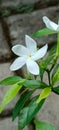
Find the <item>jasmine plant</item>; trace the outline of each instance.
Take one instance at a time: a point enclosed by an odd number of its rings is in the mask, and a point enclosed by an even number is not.
[[[54,126],[48,123],[39,121],[34,119],[37,113],[38,113],[45,102],[47,97],[53,92],[59,95],[59,86],[56,86],[57,81],[58,83],[59,77],[59,65],[57,61],[58,61],[59,55],[59,22],[56,24],[50,20],[45,16],[44,15],[43,20],[44,24],[45,22],[46,28],[40,30],[33,34],[32,36],[38,37],[42,36],[51,35],[56,33],[58,38],[57,39],[57,44],[52,47],[48,52],[48,55],[47,52],[48,47],[47,42],[43,47],[38,50],[37,48],[37,44],[30,36],[26,35],[25,36],[26,47],[18,44],[12,47],[12,51],[19,57],[11,64],[10,69],[12,71],[18,70],[26,64],[27,68],[27,75],[23,78],[19,76],[14,76],[8,77],[5,79],[1,81],[0,80],[0,85],[9,85],[11,86],[5,95],[1,104],[0,105],[0,113],[3,111],[7,104],[11,102],[18,92],[23,88],[23,90],[20,94],[20,97],[15,106],[13,110],[12,118],[13,122],[18,116],[18,130],[23,130],[24,127],[30,124],[33,119],[33,121],[35,126],[35,130],[57,130]],[[48,79],[48,83],[45,82],[47,81],[43,81],[44,73],[47,72]],[[37,90],[41,89],[41,93],[33,96],[31,95]],[[36,78],[39,77],[38,79]]]

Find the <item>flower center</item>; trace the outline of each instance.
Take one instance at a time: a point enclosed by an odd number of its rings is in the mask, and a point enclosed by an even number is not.
[[[30,54],[27,56],[30,58],[33,56]]]

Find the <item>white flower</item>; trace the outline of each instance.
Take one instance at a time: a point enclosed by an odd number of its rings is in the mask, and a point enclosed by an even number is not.
[[[10,70],[14,71],[19,69],[24,66],[25,63],[27,67],[27,70],[31,73],[35,75],[39,75],[39,67],[37,63],[36,64],[36,60],[40,59],[41,58],[46,54],[48,46],[47,45],[47,44],[43,47],[41,49],[37,50],[37,45],[35,41],[30,37],[27,35],[25,37],[26,47],[22,45],[14,45],[16,46],[12,47],[12,51],[18,56],[20,57],[16,58],[16,59],[13,63],[10,68]]]
[[[49,29],[59,32],[59,22],[58,20],[58,24],[57,24],[53,22],[45,16],[43,17],[43,21],[48,29]]]

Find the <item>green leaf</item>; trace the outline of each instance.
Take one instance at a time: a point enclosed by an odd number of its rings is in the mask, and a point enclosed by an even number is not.
[[[57,33],[57,31],[53,31],[47,28],[43,28],[45,29],[42,29],[31,35],[36,37],[43,36],[47,36],[48,35]]]
[[[2,112],[6,105],[10,102],[11,102],[18,92],[22,87],[22,86],[17,85],[19,84],[14,84],[14,85],[10,87],[10,88],[5,95],[1,105],[0,108],[0,114]]]
[[[57,45],[58,44],[54,44],[53,46],[49,51],[49,56],[54,55],[56,53]]]
[[[34,91],[32,90],[30,91],[28,93],[28,91],[22,95],[16,104],[13,111],[12,120],[14,120],[18,115],[21,109],[22,109],[26,102],[32,94]]]
[[[58,69],[59,67],[59,64],[56,64],[54,68],[52,74],[52,78]]]
[[[49,86],[43,82],[42,82],[38,80],[26,80],[23,85],[28,88],[44,88]]]
[[[0,85],[12,85],[20,81],[22,78],[18,76],[12,76],[10,77],[9,77],[1,81],[0,80]]]
[[[36,130],[57,130],[54,126],[45,122],[41,122],[36,120],[33,122],[35,122]]]
[[[55,87],[51,90],[54,92],[59,95],[59,86]]]
[[[36,103],[37,97],[34,97],[30,104],[26,107],[21,110],[19,116],[18,125],[19,129],[23,128],[30,123],[30,121],[34,118],[37,113],[41,108],[44,102],[44,100],[43,100],[39,103],[38,104]]]
[[[52,84],[55,84],[59,79],[59,66],[56,68],[55,68],[53,77],[52,78]]]
[[[53,70],[52,74],[52,78],[54,76],[59,67],[59,63],[58,65],[57,63]]]
[[[59,58],[59,33],[58,31],[57,38],[57,47],[56,56],[58,56]]]
[[[43,80],[43,76],[45,71],[41,65],[40,68],[40,76],[42,82]]]
[[[42,62],[41,66],[43,69],[47,69],[48,66],[54,64],[54,59],[56,51],[56,44],[48,51],[48,55],[45,57],[46,58],[42,60]]]
[[[41,93],[38,99],[37,98],[37,102],[38,104],[41,100],[46,98],[50,95],[51,91],[51,87],[46,87],[48,88],[44,88]]]

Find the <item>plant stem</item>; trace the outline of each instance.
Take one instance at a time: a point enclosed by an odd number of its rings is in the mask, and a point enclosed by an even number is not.
[[[56,56],[58,56],[59,54],[59,34],[58,32],[57,39],[57,45]]]
[[[18,128],[18,130],[22,130],[24,129]]]
[[[21,127],[20,129],[18,125],[18,130],[23,130]]]
[[[56,64],[53,64],[50,69],[50,73],[51,72],[55,65]]]
[[[48,70],[48,75],[49,85],[51,85],[50,80],[50,72]]]
[[[28,130],[35,130],[34,119],[32,121],[28,126]]]
[[[51,86],[50,77],[50,70],[46,69],[46,71],[48,75],[49,86],[50,84]]]
[[[27,71],[26,78],[27,79],[31,79],[31,75],[30,75],[29,71]]]
[[[27,88],[25,89],[21,92],[20,96],[26,92],[26,91],[30,89]]]

